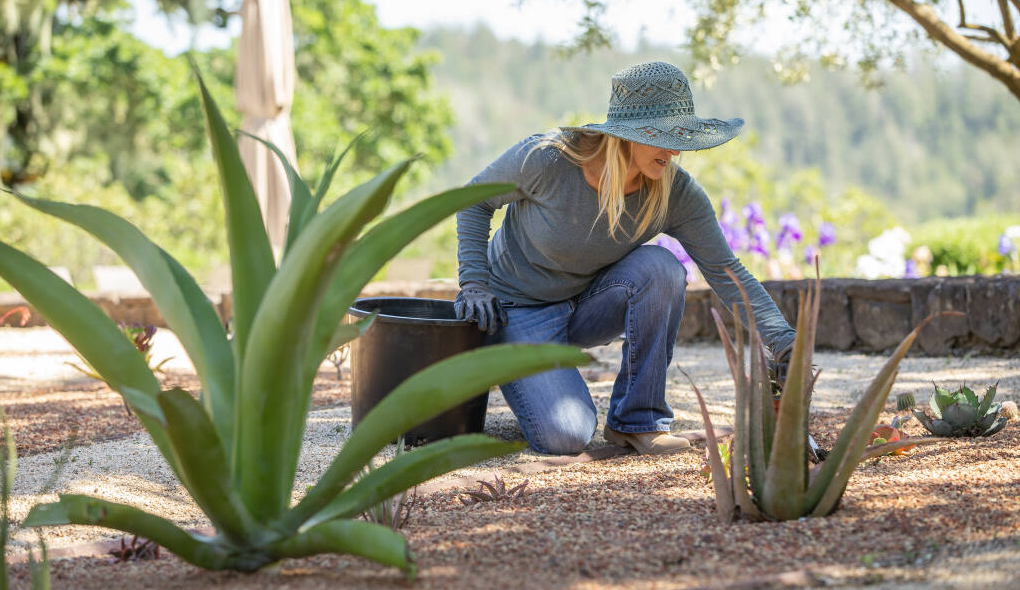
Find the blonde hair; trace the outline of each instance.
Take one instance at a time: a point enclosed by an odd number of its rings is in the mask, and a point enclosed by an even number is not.
[[[530,151],[551,146],[556,148],[573,163],[579,166],[601,159],[604,163],[597,187],[599,213],[594,223],[604,214],[608,223],[610,235],[614,240],[622,218],[626,212],[625,191],[626,174],[631,160],[630,142],[611,135],[594,132],[571,132],[553,131],[538,140]],[[667,214],[668,201],[676,169],[671,164],[657,181],[642,175],[644,189],[648,197],[636,216],[638,223],[635,234],[626,236],[632,238],[642,235],[651,227],[658,229],[664,225]]]

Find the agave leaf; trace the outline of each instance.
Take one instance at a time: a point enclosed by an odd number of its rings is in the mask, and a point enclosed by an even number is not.
[[[912,413],[922,425],[930,432],[934,433],[934,429],[933,425],[932,420],[923,410],[916,410]]]
[[[507,184],[476,185],[444,192],[424,200],[405,210],[382,221],[350,246],[330,286],[325,299],[319,311],[310,352],[306,361],[308,373],[313,374],[321,362],[332,349],[330,343],[338,326],[356,297],[383,265],[420,234],[451,214],[479,201],[513,190],[513,185]]]
[[[324,171],[311,202],[311,206],[307,208],[306,213],[307,219],[303,220],[305,224],[317,211],[325,195],[332,183],[335,173],[346,154],[362,139],[369,133],[365,131],[360,133],[347,145],[343,151],[335,155]]]
[[[735,504],[731,484],[718,449],[718,443],[706,405],[700,392],[690,376],[681,369],[681,371],[691,384],[698,400],[706,433],[706,440],[716,501],[717,514],[720,521],[725,524],[732,522],[735,517]]]
[[[965,399],[967,404],[975,408],[979,406],[980,402],[975,393],[965,385],[961,387],[961,392]]]
[[[874,428],[881,409],[884,405],[893,383],[900,363],[923,328],[935,318],[944,315],[962,315],[956,312],[942,312],[930,315],[915,327],[900,343],[866,390],[861,400],[854,409],[846,425],[840,433],[836,442],[808,490],[806,500],[807,506],[817,506],[828,488],[841,464],[850,456],[851,449],[859,438],[864,443],[860,447],[862,453],[870,433]],[[875,419],[868,421],[869,414],[874,415]],[[835,506],[834,500],[828,510]]]
[[[118,530],[149,539],[174,553],[189,563],[207,569],[216,570],[232,567],[231,558],[225,550],[206,538],[192,535],[168,520],[130,506],[82,495],[60,495],[57,503],[35,505],[30,511],[23,524],[28,527],[52,526],[69,524],[96,525]]]
[[[140,420],[169,464],[176,470],[169,441],[160,421],[153,418],[152,406],[139,400],[139,396],[145,396],[154,401],[160,390],[159,383],[132,342],[125,338],[119,327],[103,313],[101,309],[66,282],[36,260],[0,241],[0,276],[17,290],[46,320],[48,324],[61,334],[113,389],[119,391],[138,414]]]
[[[998,418],[998,419],[989,429],[980,434],[983,436],[990,436],[995,434],[1000,431],[1005,427],[1009,420],[1006,416]]]
[[[929,403],[937,418],[942,418],[942,412],[944,408],[956,402],[956,398],[952,393],[945,389],[936,387],[936,393],[930,398]]]
[[[236,143],[197,69],[192,66],[201,89],[202,104],[213,155],[219,170],[224,203],[232,277],[234,345],[239,363],[244,358],[251,326],[264,294],[275,272],[275,263],[257,199],[240,157]]]
[[[584,365],[592,359],[575,347],[555,345],[522,345],[510,344],[488,346],[455,355],[422,370],[401,383],[364,417],[325,473],[299,504],[287,513],[281,524],[285,530],[296,530],[313,515],[323,509],[384,446],[406,431],[440,413],[475,396],[492,385],[509,382],[527,375],[555,368]]]
[[[858,463],[888,454],[894,451],[904,448],[920,445],[930,444],[950,440],[946,438],[908,438],[897,441],[887,442],[883,444],[869,445],[862,455]]]
[[[220,531],[235,544],[242,546],[251,542],[258,537],[259,527],[251,518],[233,487],[233,482],[225,448],[212,423],[200,403],[184,390],[176,388],[162,393],[158,396],[159,405],[167,420],[167,429],[180,470],[181,482],[198,505]]]
[[[375,312],[351,324],[343,324],[338,327],[333,336],[333,340],[330,343],[329,349],[334,350],[350,342],[364,334],[371,326],[379,314]]]
[[[240,376],[238,468],[242,496],[256,520],[266,521],[280,515],[288,506],[310,398],[313,374],[307,374],[309,341],[322,297],[342,256],[342,251],[364,225],[383,210],[397,181],[408,169],[410,162],[404,161],[357,187],[312,219],[298,238],[267,290],[252,324],[247,353],[242,363]]]
[[[187,352],[201,381],[203,390],[210,401],[210,411],[215,406],[218,427],[223,438],[230,440],[232,426],[232,403],[234,384],[234,369],[232,352],[216,311],[190,274],[166,252],[152,242],[135,226],[123,218],[98,207],[70,204],[31,198],[15,193],[11,193],[24,203],[40,211],[78,226],[92,235],[115,252],[129,266],[152,297],[171,330],[176,335]]]
[[[989,428],[996,420],[998,416],[998,412],[999,408],[997,406],[1000,404],[994,404],[990,411],[981,418],[979,420],[979,429],[983,431]]]
[[[323,553],[342,553],[360,556],[383,564],[401,568],[413,579],[415,567],[406,539],[398,533],[384,526],[378,524],[357,520],[333,520],[316,526],[304,532],[271,545],[270,549],[274,557],[281,558],[285,557],[298,558]]]
[[[301,527],[303,531],[336,518],[347,518],[358,515],[365,509],[437,476],[490,458],[522,450],[526,445],[522,443],[501,441],[482,435],[462,435],[429,444],[400,455],[361,478],[353,485],[345,490]]]
[[[976,424],[978,420],[977,407],[967,404],[954,403],[943,408],[943,414],[942,418],[947,422],[955,429],[966,429]]]
[[[291,198],[288,220],[287,232],[284,246],[283,255],[287,254],[300,233],[311,216],[307,214],[309,207],[318,206],[314,204],[309,186],[303,179],[286,156],[275,144],[262,138],[242,130],[239,133],[261,143],[275,154],[283,167],[287,176]]]
[[[978,408],[978,416],[984,416],[990,412],[994,398],[995,397],[998,383],[988,387],[982,399]],[[999,412],[996,408],[995,413]]]
[[[956,430],[951,423],[941,419],[932,420],[932,427],[931,432],[937,436],[944,437],[952,436],[956,435]]]

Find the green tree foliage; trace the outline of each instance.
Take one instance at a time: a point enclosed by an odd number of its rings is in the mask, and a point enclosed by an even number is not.
[[[215,172],[201,130],[192,123],[201,118],[200,103],[183,57],[171,58],[126,32],[131,16],[124,2],[13,3],[17,7],[49,7],[36,17],[25,16],[23,29],[37,33],[4,36],[0,64],[0,104],[13,104],[15,109],[0,109],[0,164],[4,182],[30,194],[58,194],[63,201],[108,207],[134,222],[202,276],[226,260],[222,227],[214,222],[220,215]],[[349,178],[363,181],[398,160],[420,154],[428,161],[440,162],[449,152],[450,107],[434,88],[431,70],[436,54],[415,50],[416,32],[410,29],[391,31],[380,27],[372,7],[357,0],[294,3],[294,24],[299,77],[292,114],[300,165],[306,177],[316,179],[323,171],[312,163],[328,160],[336,146],[347,144],[359,131],[371,131],[352,154]],[[79,232],[51,229],[52,221],[32,216],[0,198],[0,235],[48,264],[69,267],[76,281],[89,285],[91,266],[114,262],[114,255]],[[236,49],[193,52],[191,57],[206,73],[210,92],[224,108],[224,116],[231,128],[239,127],[232,86],[236,62]],[[175,0],[160,3],[167,12],[188,8],[191,22],[231,18],[228,3]],[[429,175],[426,167],[419,166],[407,176],[416,184]],[[19,42],[21,59],[16,62],[7,58]]]
[[[701,77],[739,59],[742,50],[733,39],[738,31],[764,32],[779,19],[786,18],[797,28],[779,51],[778,71],[789,80],[801,79],[806,72],[805,59],[812,56],[831,66],[841,67],[852,61],[869,82],[877,68],[885,64],[903,65],[908,51],[924,38],[958,55],[971,66],[988,74],[1020,100],[1020,3],[1016,0],[999,0],[989,13],[976,14],[980,8],[991,8],[975,0],[931,0],[923,3],[910,0],[858,0],[854,2],[791,0],[689,0],[683,4],[696,13],[696,22],[688,32],[686,46],[698,66]],[[579,21],[580,31],[574,43],[575,49],[590,49],[606,46],[605,22],[600,19],[610,1],[588,0]]]

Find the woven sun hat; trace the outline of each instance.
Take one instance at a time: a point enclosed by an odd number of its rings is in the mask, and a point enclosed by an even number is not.
[[[579,127],[561,127],[565,131],[597,132],[611,135],[625,140],[670,150],[691,151],[712,148],[727,142],[739,133],[744,123],[743,119],[737,118],[726,120],[701,118],[696,115],[688,79],[680,69],[665,62],[645,62],[622,70],[612,77],[612,86],[606,122],[589,124]]]

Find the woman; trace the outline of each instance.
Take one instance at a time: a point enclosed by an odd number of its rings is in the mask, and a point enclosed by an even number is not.
[[[670,160],[682,151],[712,148],[736,137],[744,121],[697,118],[686,77],[678,68],[660,61],[636,65],[613,75],[607,122],[527,138],[509,149],[470,183],[513,182],[518,189],[458,212],[457,219],[460,293],[455,304],[459,318],[475,322],[498,342],[567,343],[586,347],[603,345],[624,333],[621,368],[614,385],[604,432],[606,440],[648,454],[671,453],[690,446],[689,440],[669,434],[673,413],[665,399],[665,381],[684,307],[686,271],[666,248],[641,245],[663,232],[679,240],[727,307],[741,303],[739,292],[723,269],[733,270],[748,291],[762,339],[773,352],[787,349],[796,335],[762,287],[744,268],[727,245],[705,192],[686,172]],[[596,407],[578,370],[567,367],[531,376],[500,386],[530,445],[539,452],[558,454],[579,453],[591,439],[597,424]],[[508,206],[502,227],[488,241],[491,219],[497,208]]]

